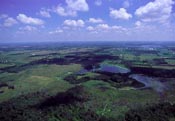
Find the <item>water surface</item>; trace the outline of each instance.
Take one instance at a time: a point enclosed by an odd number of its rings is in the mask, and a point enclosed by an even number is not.
[[[115,73],[120,73],[124,74],[125,73],[129,73],[130,71],[130,70],[124,67],[119,66],[115,65],[105,64],[101,64],[99,69],[98,70],[106,72]]]
[[[163,83],[157,78],[150,77],[140,74],[133,74],[129,76],[132,77],[130,78],[137,80],[137,81],[142,83],[146,86],[143,88],[151,88],[158,92],[162,92],[166,89],[166,85]]]

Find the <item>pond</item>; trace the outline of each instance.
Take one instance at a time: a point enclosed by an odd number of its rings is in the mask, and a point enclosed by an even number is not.
[[[158,92],[162,92],[165,91],[166,87],[167,86],[158,79],[160,78],[155,78],[146,76],[141,74],[134,74],[130,75],[130,78],[137,80],[137,81],[142,83],[146,86],[143,88],[151,88],[156,91]]]
[[[115,65],[103,64],[101,64],[99,69],[98,70],[105,72],[116,73],[120,73],[124,74],[125,73],[129,73],[130,71],[130,70],[124,67],[119,66]]]

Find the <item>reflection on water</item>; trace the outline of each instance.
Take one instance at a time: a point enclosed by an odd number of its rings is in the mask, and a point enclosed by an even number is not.
[[[105,64],[101,64],[99,69],[98,70],[106,72],[115,73],[124,73],[122,74],[126,73],[129,73],[131,71],[129,69],[122,67],[114,65]]]
[[[157,91],[158,92],[163,92],[166,88],[165,84],[164,84],[161,82],[160,81],[158,78],[154,78],[139,74],[134,74],[130,75],[130,77],[138,81],[139,82],[143,83],[145,86],[145,88],[151,88]]]
[[[101,63],[100,68],[98,68],[92,67],[94,68],[90,70],[82,69],[76,73],[79,74],[86,74],[87,72],[91,72],[100,71],[114,73],[119,73],[123,74],[128,73],[131,71],[129,69],[119,66],[116,65],[102,64]]]

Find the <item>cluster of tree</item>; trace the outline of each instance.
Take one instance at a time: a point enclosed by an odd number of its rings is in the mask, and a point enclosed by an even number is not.
[[[62,104],[68,105],[69,104],[76,104],[78,102],[83,102],[87,101],[89,96],[87,92],[84,88],[83,86],[77,86],[73,87],[64,92],[61,92],[54,96],[52,96],[48,98],[47,98],[37,106],[40,106],[38,107],[42,109],[43,108],[55,106],[58,106]]]
[[[132,73],[136,73],[143,74],[150,76],[158,77],[171,78],[175,78],[175,69],[170,70],[164,69],[149,68],[147,67],[132,67],[130,68]]]
[[[38,103],[40,99],[48,97],[47,96],[43,94],[36,92],[38,93],[34,93],[26,95],[22,95],[18,97],[10,99],[10,100],[0,103],[0,121],[47,121],[47,116],[43,114],[45,113],[40,112],[35,108],[34,108],[31,106]]]
[[[116,74],[108,72],[105,72],[97,71],[95,72],[99,74],[98,75],[90,77],[91,76],[86,76],[82,75],[82,76],[74,74],[69,75],[63,79],[65,80],[72,84],[79,84],[83,82],[85,82],[91,80],[97,80],[107,82],[111,84],[113,86],[117,88],[126,87],[126,86],[137,87],[144,87],[144,84],[141,83],[133,79],[129,78],[128,74]]]
[[[120,58],[118,56],[114,56],[105,54],[101,54],[99,55],[93,54],[90,52],[88,53],[87,51],[86,53],[82,52],[83,53],[79,52],[78,55],[76,52],[74,53],[67,54],[63,57],[55,57],[49,58],[48,56],[44,58],[33,61],[26,64],[10,66],[10,67],[1,68],[0,71],[1,72],[8,72],[17,73],[28,68],[32,68],[30,67],[41,64],[50,64],[67,65],[73,63],[77,64],[81,64],[85,69],[90,70],[94,68],[95,67],[99,67],[99,63],[103,62],[105,60],[116,60]],[[54,56],[56,54],[50,54]]]
[[[125,118],[126,121],[168,121],[172,118],[175,118],[175,104],[173,105],[169,103],[160,103],[162,104],[157,104],[149,106],[147,105],[144,107],[140,107],[137,109],[130,110],[130,111],[126,113]]]
[[[88,76],[84,76],[80,78],[78,78],[78,75],[74,74],[72,74],[67,76],[63,79],[65,80],[72,84],[79,84],[90,80],[91,78]]]
[[[165,65],[169,64],[165,61],[166,60],[162,58],[160,59],[153,59],[153,62],[151,62],[155,64],[153,65]]]
[[[7,87],[8,89],[12,89],[16,88],[12,85],[10,85],[4,82],[1,82],[0,85],[0,89],[3,88],[3,87]],[[0,91],[0,93],[3,93],[5,91],[1,90]]]
[[[100,75],[96,77],[94,77],[98,80],[102,80],[106,82],[108,82],[113,86],[119,88],[128,86],[132,87],[136,87],[136,88],[140,87],[144,87],[144,84],[141,83],[135,80],[130,78],[129,75],[130,74],[116,74],[108,72],[98,72]]]
[[[4,102],[0,104],[0,121],[50,121],[100,121],[109,121],[111,120],[107,118],[99,115],[90,109],[86,108],[85,107],[83,103],[84,102],[88,100],[89,96],[84,87],[80,86],[76,86],[66,91],[50,97],[50,96],[44,93],[39,92],[26,95],[21,95],[20,97],[14,98],[8,101]]]
[[[106,117],[99,115],[91,109],[87,107],[86,107],[84,102],[88,101],[90,99],[90,95],[87,91],[85,87],[81,86],[76,86],[71,88],[64,92],[59,93],[54,96],[51,96],[43,92],[43,93],[39,92],[33,93],[26,95],[22,95],[16,98],[11,99],[8,101],[1,103],[0,104],[0,121],[116,121],[119,119],[114,119]],[[140,107],[133,109],[132,109],[125,114],[125,121],[169,121],[170,118],[175,118],[175,103],[174,105],[169,103],[163,103],[159,104],[145,105],[144,107]]]

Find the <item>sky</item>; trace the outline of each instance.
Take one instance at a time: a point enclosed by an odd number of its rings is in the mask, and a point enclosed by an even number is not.
[[[1,0],[0,7],[0,42],[29,42],[62,41],[175,41],[175,0]]]

